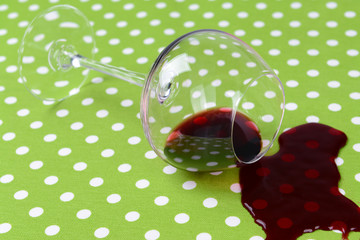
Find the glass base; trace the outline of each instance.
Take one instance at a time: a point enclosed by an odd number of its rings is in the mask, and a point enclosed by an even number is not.
[[[42,13],[35,18],[28,27],[23,38],[19,51],[19,58],[18,63],[22,80],[28,90],[35,96],[43,100],[61,100],[78,92],[80,87],[84,83],[87,76],[87,70],[72,67],[70,62],[71,54],[79,53],[90,58],[94,58],[95,48],[94,34],[88,19],[78,10],[72,6],[64,5],[60,5],[51,8]]]

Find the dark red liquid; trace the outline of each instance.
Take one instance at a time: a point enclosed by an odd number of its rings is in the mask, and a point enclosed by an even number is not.
[[[340,230],[343,234],[343,239],[347,239],[349,231],[360,231],[360,212],[358,206],[339,192],[338,185],[340,174],[334,161],[342,147],[346,144],[347,138],[343,132],[322,124],[310,123],[288,130],[279,137],[280,149],[278,153],[269,157],[265,157],[253,164],[243,166],[240,170],[240,183],[242,187],[242,203],[254,218],[256,223],[262,226],[267,235],[267,240],[295,240],[304,233],[311,232],[319,229],[324,230]]]
[[[218,108],[204,111],[192,116],[184,121],[172,131],[168,138],[164,152],[173,165],[180,168],[187,169],[191,171],[201,170],[221,169],[236,166],[237,160],[232,149],[232,143],[234,143],[234,148],[237,158],[244,162],[252,161],[258,155],[261,150],[262,145],[261,138],[256,125],[248,118],[244,115],[238,112],[235,115],[234,125],[232,130],[232,110],[228,108]],[[234,134],[230,134],[233,130]]]

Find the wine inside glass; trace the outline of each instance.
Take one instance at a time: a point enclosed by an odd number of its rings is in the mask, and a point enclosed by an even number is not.
[[[239,39],[227,33],[218,30],[206,29],[189,32],[170,43],[158,56],[147,75],[108,65],[93,60],[95,49],[94,34],[88,19],[77,9],[68,5],[58,5],[47,10],[35,18],[27,28],[19,50],[19,69],[22,80],[28,90],[35,96],[43,100],[57,101],[77,93],[85,81],[89,69],[98,71],[143,87],[140,112],[144,132],[151,146],[158,156],[175,167],[192,171],[214,171],[234,167],[238,165],[255,162],[267,152],[277,135],[281,124],[284,112],[284,92],[281,82],[274,72],[252,48]]]

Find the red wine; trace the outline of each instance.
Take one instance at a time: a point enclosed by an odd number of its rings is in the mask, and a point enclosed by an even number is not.
[[[232,124],[232,110],[228,108],[217,108],[200,112],[188,118],[174,129],[168,137],[165,148],[164,153],[174,166],[192,171],[198,171],[216,169],[222,169],[236,166],[237,161],[236,157],[242,161],[247,162],[252,160],[258,155],[261,150],[262,144],[260,134],[256,125],[246,116],[238,112],[235,113],[234,124]]]
[[[343,239],[347,239],[350,231],[360,231],[360,212],[358,206],[339,192],[338,185],[340,177],[335,160],[341,148],[346,144],[347,138],[343,132],[322,124],[310,123],[293,128],[283,133],[279,138],[280,148],[279,152],[272,156],[263,158],[253,164],[243,166],[240,170],[240,182],[242,189],[242,203],[254,218],[256,223],[260,225],[267,234],[267,240],[295,240],[304,233],[312,232],[316,230],[338,230],[342,232]]]

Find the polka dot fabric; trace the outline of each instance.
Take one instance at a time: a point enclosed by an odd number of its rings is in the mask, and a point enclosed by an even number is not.
[[[80,9],[89,18],[94,29],[98,51],[95,58],[101,62],[146,73],[161,50],[177,37],[190,31],[205,28],[216,28],[233,34],[251,45],[275,70],[283,82],[286,94],[285,117],[281,131],[306,122],[320,122],[344,131],[350,139],[336,160],[342,179],[340,183],[341,192],[359,204],[360,171],[357,161],[360,156],[360,112],[358,107],[360,99],[358,38],[360,22],[357,1],[306,1],[188,1],[182,0],[160,1],[134,1],[46,0],[36,3],[27,0],[7,1],[0,2],[0,106],[0,146],[2,156],[0,160],[0,239],[23,239],[24,234],[34,239],[125,239],[183,239],[205,240],[216,239],[236,239],[263,240],[266,236],[240,203],[241,188],[238,182],[238,168],[222,172],[202,173],[187,172],[170,167],[158,158],[148,145],[139,120],[140,88],[95,72],[89,72],[89,81],[79,93],[59,103],[37,100],[26,91],[19,78],[17,62],[17,51],[26,27],[37,14],[49,7],[58,4],[71,4]],[[334,232],[317,231],[302,236],[298,239],[339,239],[340,235]],[[48,68],[33,69],[40,76],[47,76]],[[294,191],[291,186],[283,185],[280,190],[285,193]],[[286,219],[280,219],[280,224],[286,228],[291,223]],[[285,162],[297,161],[292,156],[283,156]],[[313,211],[317,206],[309,202],[306,209]],[[268,175],[268,169],[260,169],[258,175]],[[359,238],[359,233],[351,233],[350,238]],[[307,172],[309,178],[316,176],[316,172]],[[264,207],[264,202],[255,203],[258,208]],[[57,83],[59,87],[69,84],[64,81]],[[220,86],[221,82],[214,80],[213,86]],[[265,97],[272,98],[272,92],[267,92]],[[37,59],[24,59],[30,64]],[[226,61],[221,61],[218,66],[226,65]],[[309,142],[309,147],[316,147],[314,143]],[[277,145],[271,150],[276,153]]]

